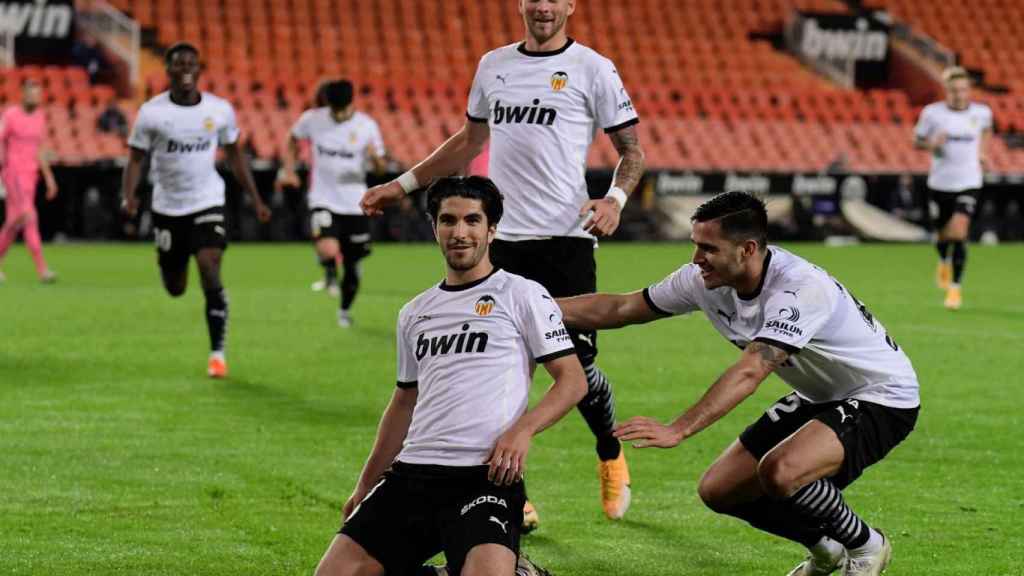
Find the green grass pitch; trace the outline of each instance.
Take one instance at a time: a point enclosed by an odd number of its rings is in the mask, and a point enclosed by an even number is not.
[[[45,252],[62,279],[54,286],[38,285],[23,247],[15,246],[6,263],[7,283],[0,286],[0,574],[310,574],[339,524],[339,511],[371,446],[378,418],[394,387],[394,323],[404,301],[442,277],[442,261],[433,245],[379,245],[364,265],[364,283],[350,331],[335,326],[335,301],[308,289],[319,274],[309,245],[234,245],[225,256],[224,278],[230,297],[229,380],[213,382],[204,377],[207,339],[195,269],[186,295],[177,301],[163,294],[150,245],[48,245]],[[963,311],[947,312],[933,283],[934,250],[926,246],[874,245],[840,248],[796,244],[790,248],[830,271],[871,308],[913,360],[922,382],[923,414],[911,438],[846,491],[852,507],[895,542],[891,575],[1021,575],[1024,487],[1020,430],[1024,416],[1024,267],[1024,246],[971,247]],[[526,552],[556,575],[781,575],[804,556],[798,546],[755,531],[735,519],[717,516],[702,506],[694,488],[702,472],[729,442],[787,388],[773,378],[723,421],[671,451],[626,449],[633,478],[633,505],[623,522],[608,522],[600,511],[592,438],[577,413],[535,439],[527,482],[543,521],[538,532],[523,539]],[[614,382],[619,418],[640,415],[673,418],[700,394],[738,354],[700,315],[602,334],[600,364]],[[690,257],[690,245],[608,245],[597,251],[602,290],[636,290],[664,276]],[[539,375],[534,398],[547,386]]]

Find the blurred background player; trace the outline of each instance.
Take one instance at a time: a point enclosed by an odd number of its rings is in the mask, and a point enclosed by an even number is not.
[[[498,48],[482,56],[470,93],[466,123],[463,129],[402,177],[369,190],[362,205],[371,214],[434,179],[463,170],[482,150],[490,137],[489,174],[506,196],[506,216],[500,223],[491,254],[496,266],[539,282],[555,297],[592,293],[596,290],[595,236],[608,236],[617,229],[622,208],[643,174],[644,159],[635,128],[638,117],[613,62],[567,36],[566,24],[575,9],[575,0],[519,0],[519,11],[525,24],[525,41]],[[589,383],[588,393],[578,408],[597,439],[602,506],[608,519],[622,518],[630,503],[629,474],[619,441],[614,437],[614,403],[609,381],[596,364],[597,348],[595,331],[570,331]],[[601,200],[589,200],[585,178],[585,160],[597,128],[608,134],[620,157],[609,193]],[[526,520],[535,526],[537,519],[535,510],[527,509]]]
[[[41,108],[41,86],[33,80],[26,80],[22,86],[22,101],[20,106],[12,106],[5,110],[0,118],[0,157],[3,184],[6,191],[6,205],[5,220],[0,232],[0,264],[20,231],[23,235],[26,245],[33,259],[38,277],[45,283],[55,282],[57,276],[47,265],[43,256],[35,202],[35,197],[39,172],[43,174],[47,201],[52,201],[56,197],[58,189],[48,161],[49,151],[42,145],[46,132],[44,113]],[[0,283],[6,279],[0,268]]]
[[[932,157],[927,183],[930,206],[937,235],[937,248],[940,259],[937,270],[937,285],[946,291],[944,306],[953,311],[962,306],[961,283],[967,257],[967,244],[971,218],[975,211],[977,195],[983,184],[983,171],[986,162],[985,149],[993,127],[993,113],[987,105],[970,101],[971,83],[967,71],[959,67],[950,67],[943,72],[946,100],[928,105],[922,110],[914,132],[915,147],[929,151]]]
[[[428,207],[437,241],[446,262],[446,279],[419,294],[400,310],[397,325],[397,386],[378,426],[377,437],[352,494],[343,507],[344,524],[317,566],[316,576],[360,576],[437,574],[434,568],[419,565],[443,550],[451,574],[503,576],[538,573],[517,567],[525,490],[523,478],[532,437],[561,419],[586,393],[585,377],[554,300],[540,284],[494,267],[488,252],[502,214],[502,196],[486,177],[441,178],[428,191]],[[555,381],[532,410],[527,406],[535,365],[541,364]]]
[[[292,128],[284,156],[280,182],[283,186],[298,187],[300,182],[295,170],[301,139],[310,141],[310,179],[309,192],[310,224],[317,254],[325,272],[324,282],[327,287],[336,282],[335,267],[340,255],[343,267],[338,324],[344,328],[352,324],[350,310],[358,291],[360,276],[360,261],[370,253],[371,232],[369,218],[362,213],[359,203],[366,190],[367,165],[371,165],[377,173],[383,173],[385,166],[383,140],[378,125],[370,116],[354,109],[352,84],[345,79],[328,83],[322,91],[326,105],[305,111]]]
[[[195,255],[206,302],[206,319],[210,340],[207,374],[213,378],[226,377],[225,339],[228,319],[228,300],[220,278],[221,259],[227,244],[227,225],[224,214],[225,184],[217,172],[215,163],[218,146],[223,146],[234,174],[249,197],[260,222],[268,222],[272,213],[257,193],[248,164],[238,144],[239,135],[233,107],[225,100],[197,89],[200,66],[198,50],[190,44],[178,43],[166,50],[165,62],[170,88],[142,105],[128,141],[130,151],[122,182],[123,212],[133,218],[140,205],[136,193],[144,159],[150,154],[154,184],[152,205],[154,233],[163,285],[172,297],[182,296],[186,290],[190,256]]]

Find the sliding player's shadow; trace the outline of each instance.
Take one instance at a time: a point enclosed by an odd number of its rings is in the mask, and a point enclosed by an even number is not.
[[[217,383],[216,389],[226,405],[237,409],[238,413],[249,416],[258,421],[277,422],[283,419],[298,421],[306,425],[318,425],[336,426],[338,422],[343,422],[358,416],[353,406],[347,406],[353,410],[340,410],[344,404],[335,404],[308,399],[285,390],[242,378],[231,377]]]

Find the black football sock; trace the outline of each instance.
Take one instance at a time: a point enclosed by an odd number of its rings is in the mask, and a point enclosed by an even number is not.
[[[360,267],[358,261],[349,261],[347,258],[343,263],[344,272],[341,284],[341,302],[340,309],[346,311],[350,309],[354,301],[358,291],[360,282]]]
[[[952,248],[952,260],[953,276],[952,280],[953,284],[959,285],[961,281],[966,264],[967,258],[967,250],[965,241],[958,241],[953,243]]]
[[[613,436],[615,418],[614,409],[614,399],[610,383],[604,373],[597,367],[594,362],[584,367],[589,390],[577,407],[596,438],[596,450],[601,460],[612,460],[617,459],[621,451],[621,445],[618,439]]]
[[[228,318],[228,303],[226,293],[223,287],[205,291],[206,309],[206,318],[210,341],[211,352],[224,352]]]
[[[946,241],[938,241],[936,244],[937,251],[942,261],[947,261],[948,256],[949,252],[950,242]]]
[[[321,258],[320,263],[325,272],[325,282],[328,286],[337,282],[337,267],[335,258],[331,257],[332,258]]]
[[[809,521],[801,515],[794,513],[793,509],[784,501],[777,501],[763,496],[756,501],[740,505],[733,509],[724,513],[744,520],[755,528],[798,543],[810,548],[819,542],[825,534],[819,521]]]

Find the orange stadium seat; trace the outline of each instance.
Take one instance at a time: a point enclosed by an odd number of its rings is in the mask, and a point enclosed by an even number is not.
[[[627,3],[608,1],[584,3],[573,18],[570,33],[615,61],[642,118],[639,130],[650,166],[702,169],[821,170],[843,152],[852,166],[866,170],[924,169],[928,158],[911,147],[908,132],[918,113],[902,92],[887,90],[853,91],[836,88],[752,33],[778,33],[793,8],[844,13],[847,3],[838,0],[637,0]],[[281,151],[283,136],[302,109],[310,105],[317,81],[328,76],[347,76],[358,84],[358,105],[377,117],[393,154],[406,164],[424,155],[463,124],[468,87],[480,55],[496,46],[520,40],[520,15],[508,0],[475,0],[453,12],[447,0],[381,0],[371,3],[352,0],[112,0],[154,32],[160,46],[188,39],[204,52],[203,87],[230,99],[235,105],[249,145],[259,158],[274,159]],[[1024,14],[1016,2],[869,0],[865,4],[886,9],[956,50],[965,64],[982,72],[986,83],[1006,86],[1010,93],[989,97],[1000,130],[1024,130],[1024,82],[1017,72],[1024,67],[1024,40],[1011,28]],[[17,101],[21,77],[41,78],[51,108],[82,110],[81,118],[52,116],[59,125],[63,150],[73,150],[65,142],[94,144],[96,113],[113,94],[107,86],[90,87],[83,69],[24,68],[0,76],[0,99]],[[598,137],[587,161],[593,167],[611,167],[617,157],[607,138]],[[143,79],[146,97],[167,88],[162,69]],[[992,158],[1000,166],[1022,158],[1000,142]],[[101,138],[94,150],[108,152],[122,149]]]

